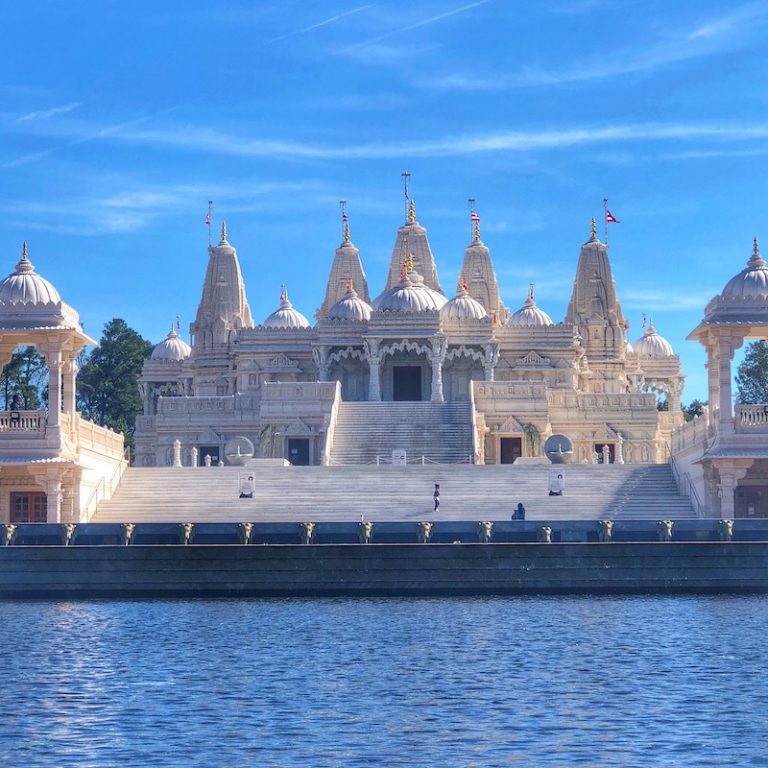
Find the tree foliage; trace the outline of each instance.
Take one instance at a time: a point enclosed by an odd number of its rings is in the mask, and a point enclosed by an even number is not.
[[[97,423],[123,433],[129,446],[133,444],[134,423],[143,406],[137,383],[144,362],[153,350],[152,344],[127,325],[124,320],[116,318],[106,324],[99,343],[84,360],[78,378],[78,407],[82,414]]]
[[[744,359],[737,369],[736,381],[737,385],[737,398],[739,402],[746,404],[768,403],[768,342],[760,340],[748,344]]]
[[[31,345],[15,351],[9,363],[2,369],[0,376],[0,396],[3,406],[2,410],[34,410],[42,407],[47,397],[47,367],[44,357]]]
[[[695,418],[703,415],[705,406],[708,405],[706,401],[703,402],[695,398],[689,405],[682,405],[683,412],[685,421],[691,421]]]

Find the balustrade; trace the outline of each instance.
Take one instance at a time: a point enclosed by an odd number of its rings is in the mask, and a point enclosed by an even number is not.
[[[46,410],[13,410],[11,411],[0,411],[0,432],[25,433],[45,433],[46,427]]]
[[[751,431],[768,431],[768,404],[736,404],[735,409],[735,422],[736,430],[740,432]]]

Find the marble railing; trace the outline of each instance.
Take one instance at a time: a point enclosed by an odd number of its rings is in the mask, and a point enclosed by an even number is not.
[[[45,434],[46,428],[46,410],[16,410],[14,411],[0,411],[0,433],[30,433]]]
[[[672,444],[671,448],[673,454],[686,448],[697,445],[706,445],[708,440],[711,435],[706,414],[705,414],[681,425],[672,432]]]
[[[768,404],[741,404],[737,403],[735,406],[735,430],[738,432],[768,432]]]

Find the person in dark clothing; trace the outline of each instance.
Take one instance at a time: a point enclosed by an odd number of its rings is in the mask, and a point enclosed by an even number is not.
[[[512,517],[513,520],[525,520],[525,509],[523,503],[519,502],[513,512]]]
[[[435,484],[435,487],[433,495],[434,505],[434,512],[438,512],[440,505],[440,488],[439,484]]]

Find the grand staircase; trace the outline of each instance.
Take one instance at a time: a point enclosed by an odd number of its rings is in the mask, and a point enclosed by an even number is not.
[[[451,464],[468,463],[473,453],[472,440],[471,406],[469,402],[434,403],[433,402],[344,402],[340,404],[330,460],[331,465],[375,464],[379,460],[385,462],[391,461],[393,450],[405,449],[408,463],[430,462]]]
[[[517,502],[525,504],[528,519],[678,519],[695,517],[688,499],[678,494],[669,465],[574,465],[565,467],[565,494],[561,497],[548,497],[548,466],[502,465],[484,466],[443,464],[422,466],[364,466],[221,468],[129,468],[112,500],[100,503],[93,522],[158,522],[359,520],[362,513],[370,521],[440,519],[464,520],[509,519]],[[246,472],[254,476],[257,490],[253,499],[239,499],[239,474]],[[431,515],[433,483],[441,483],[441,508],[438,516]]]

